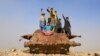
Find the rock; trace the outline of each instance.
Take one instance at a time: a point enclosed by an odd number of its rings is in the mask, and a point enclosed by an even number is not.
[[[94,53],[94,56],[100,56],[98,53]]]

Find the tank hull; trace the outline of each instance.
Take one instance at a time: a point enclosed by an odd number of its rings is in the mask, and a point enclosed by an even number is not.
[[[69,53],[69,48],[70,46],[66,44],[67,45],[62,44],[52,45],[44,45],[40,44],[37,44],[29,46],[31,54],[32,53],[43,53],[49,54],[52,53],[50,54],[54,53],[52,54],[57,53],[67,54],[68,51]]]
[[[69,52],[69,48],[72,46],[79,46],[82,44],[78,43],[74,42],[76,41],[70,41],[69,37],[64,33],[54,33],[53,35],[47,36],[46,36],[42,33],[40,32],[42,31],[37,31],[32,34],[28,35],[25,35],[22,37],[30,41],[26,42],[24,42],[24,47],[29,47],[30,48],[30,52],[33,53],[47,53],[45,54],[54,53],[52,54],[56,53],[67,54]],[[73,38],[77,36],[75,36],[70,37]]]

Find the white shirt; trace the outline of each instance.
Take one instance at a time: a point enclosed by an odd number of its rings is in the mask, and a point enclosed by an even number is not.
[[[45,21],[45,17],[41,15],[40,17],[40,21]]]

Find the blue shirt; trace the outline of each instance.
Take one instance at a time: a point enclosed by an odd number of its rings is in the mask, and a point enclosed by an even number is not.
[[[44,30],[51,31],[53,30],[53,26],[49,25],[46,25],[44,28]]]

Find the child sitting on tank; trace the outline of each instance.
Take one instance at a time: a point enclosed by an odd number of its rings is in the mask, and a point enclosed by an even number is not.
[[[48,24],[44,26],[44,30],[42,31],[44,35],[48,35],[47,36],[55,34],[54,33],[53,28],[55,28],[51,25],[49,24],[51,23],[46,23]]]

